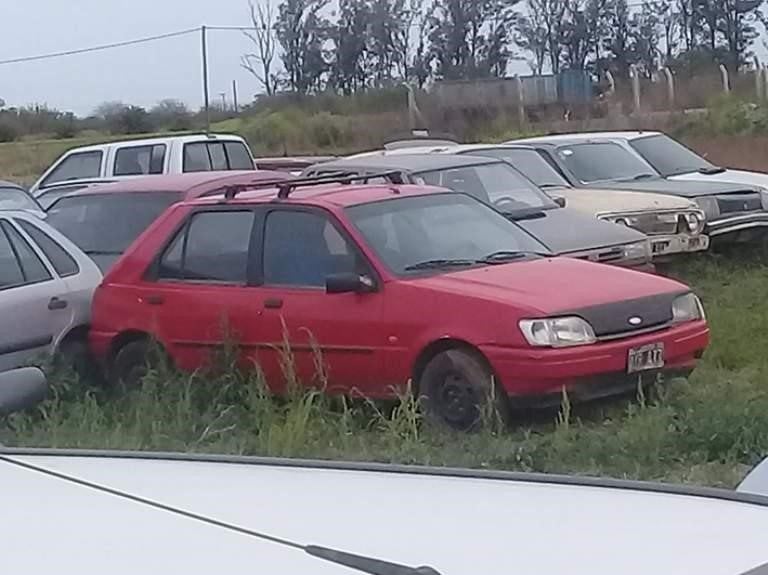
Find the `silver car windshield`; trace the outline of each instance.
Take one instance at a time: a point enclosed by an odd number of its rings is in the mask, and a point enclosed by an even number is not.
[[[665,135],[654,136],[639,138],[630,141],[631,147],[637,152],[662,175],[666,177],[687,173],[713,169],[715,166],[680,143]]]

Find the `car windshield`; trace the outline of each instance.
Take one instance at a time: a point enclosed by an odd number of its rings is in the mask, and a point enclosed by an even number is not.
[[[588,143],[559,146],[556,152],[558,157],[581,183],[590,183],[602,181],[646,179],[657,178],[658,174],[640,158],[618,144],[605,142],[606,143]]]
[[[550,187],[569,187],[567,180],[534,149],[512,148],[500,148],[479,149],[469,153],[501,159],[510,164],[538,186],[543,188]]]
[[[86,253],[93,255],[119,255],[168,207],[181,199],[181,195],[174,192],[153,193],[149,192],[131,193],[113,193],[76,195],[59,199],[48,211],[48,223],[65,235]]]
[[[41,206],[26,192],[17,188],[5,187],[0,187],[0,209],[7,210],[23,210],[42,211]]]
[[[463,194],[436,194],[424,196],[394,199],[351,207],[347,211],[353,223],[361,232],[369,244],[393,272],[402,274],[417,270],[426,262],[444,262],[449,269],[452,262],[470,264],[497,254],[514,254],[547,253],[547,249],[533,237],[493,209]]]
[[[680,143],[665,135],[658,135],[647,137],[637,138],[630,141],[630,145],[638,153],[662,175],[666,177],[703,170],[712,170],[715,166]]]
[[[543,209],[554,209],[558,206],[529,180],[508,164],[500,162],[496,163],[466,166],[421,172],[417,174],[416,182],[448,188],[454,191],[466,193],[484,202],[498,206],[502,211],[511,212],[518,210]]]

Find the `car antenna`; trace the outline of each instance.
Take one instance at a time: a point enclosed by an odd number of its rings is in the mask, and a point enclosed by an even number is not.
[[[0,454],[0,461],[8,464],[107,494],[220,528],[286,547],[302,551],[311,556],[370,575],[441,575],[435,568],[425,566],[412,567],[316,545],[306,545],[229,523],[152,500],[117,489],[108,487],[19,460]]]

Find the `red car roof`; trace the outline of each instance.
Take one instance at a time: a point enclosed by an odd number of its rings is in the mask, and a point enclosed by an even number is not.
[[[448,193],[446,189],[432,186],[418,185],[372,184],[363,185],[337,184],[324,184],[326,185],[299,187],[290,193],[289,197],[280,201],[307,204],[346,207],[390,199],[394,197],[410,196],[414,197],[438,193]],[[277,188],[242,192],[228,202],[233,204],[248,204],[269,202],[277,199]],[[193,200],[187,203],[199,204],[218,203],[222,198],[210,197]]]
[[[155,175],[132,178],[107,184],[98,184],[76,192],[75,195],[86,195],[107,193],[140,192],[177,192],[184,195],[188,200],[210,192],[220,187],[230,185],[245,185],[272,180],[282,180],[289,179],[290,175],[284,172],[263,170],[245,170],[237,171],[203,172],[172,175]]]

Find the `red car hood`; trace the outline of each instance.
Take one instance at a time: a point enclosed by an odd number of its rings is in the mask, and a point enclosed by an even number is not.
[[[636,299],[666,293],[687,291],[687,287],[681,283],[655,275],[568,258],[548,258],[466,270],[413,280],[414,284],[424,288],[492,300],[513,303],[519,307],[545,314],[555,313],[626,300]]]

